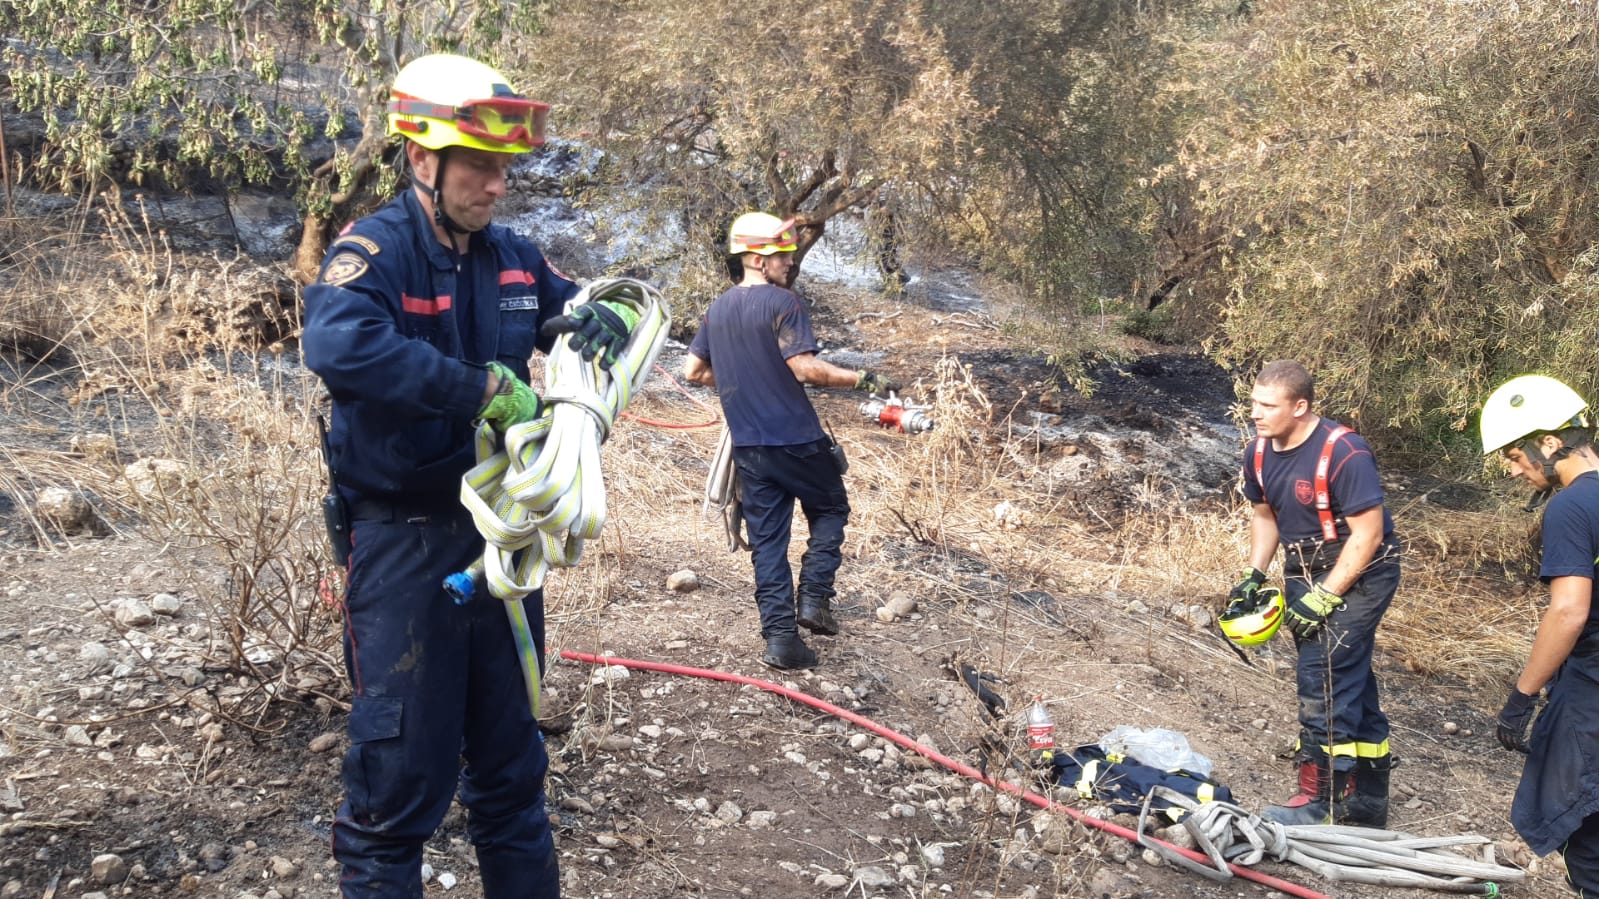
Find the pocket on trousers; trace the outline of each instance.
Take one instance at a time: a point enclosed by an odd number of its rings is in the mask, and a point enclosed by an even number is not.
[[[408,751],[401,737],[403,700],[390,697],[356,697],[352,703],[348,727],[351,745],[343,767],[346,796],[353,818],[367,826],[384,829],[400,826],[399,811],[416,798],[420,785],[408,771]]]
[[[403,713],[403,700],[395,697],[357,697],[353,700],[349,720],[349,735],[352,743],[366,743],[398,738],[401,733]]]
[[[809,443],[792,445],[781,447],[781,451],[792,458],[808,464],[813,463],[822,450],[824,445],[827,442],[825,436],[822,440]]]

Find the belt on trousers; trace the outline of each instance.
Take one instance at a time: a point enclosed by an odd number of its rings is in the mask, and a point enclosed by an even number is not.
[[[438,518],[467,515],[457,496],[451,495],[411,496],[392,499],[361,498],[350,504],[351,520],[389,522],[412,522],[419,523]]]
[[[1294,543],[1284,544],[1285,573],[1289,576],[1315,575],[1331,569],[1336,563],[1345,541],[1330,543],[1317,538]],[[1382,541],[1362,572],[1391,559],[1397,559],[1401,549],[1395,539],[1389,538]]]

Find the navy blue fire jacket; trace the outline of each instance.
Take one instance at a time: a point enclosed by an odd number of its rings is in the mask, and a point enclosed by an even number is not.
[[[1520,835],[1540,856],[1561,848],[1589,816],[1599,814],[1599,597],[1590,598],[1589,617],[1578,641],[1548,686],[1548,704],[1538,716],[1530,735],[1530,751],[1512,804],[1511,821]],[[1558,577],[1575,576],[1599,580],[1599,477],[1590,472],[1582,474],[1553,496],[1543,512],[1543,548],[1540,579],[1546,583]]]
[[[561,314],[565,302],[579,292],[579,286],[551,267],[534,243],[497,224],[474,233],[464,267],[439,240],[412,189],[348,228],[333,244],[316,282],[305,290],[306,323],[301,343],[305,364],[322,379],[334,400],[330,442],[339,485],[349,499],[445,501],[459,490],[459,479],[473,463],[473,419],[482,407],[489,360],[498,360],[526,381],[533,349],[548,351],[554,342],[537,336],[543,321]],[[456,283],[460,272],[472,277],[472,289],[463,294]],[[462,296],[470,298],[470,308],[460,308]]]

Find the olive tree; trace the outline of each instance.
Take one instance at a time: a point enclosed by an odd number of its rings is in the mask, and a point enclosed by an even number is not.
[[[1029,287],[1032,294],[1057,307],[1089,297],[1112,295],[1142,299],[1157,270],[1151,238],[1151,210],[1158,199],[1145,180],[1152,167],[1167,159],[1175,118],[1162,84],[1169,72],[1164,32],[1188,13],[1190,4],[1077,0],[995,4],[978,0],[937,0],[932,4],[959,69],[968,72],[981,107],[991,112],[974,141],[976,148],[952,219],[967,238],[982,247],[987,264]]]
[[[531,86],[557,103],[553,119],[568,133],[582,133],[605,150],[625,183],[638,184],[654,214],[677,223],[706,258],[734,214],[759,208],[796,220],[800,262],[836,214],[869,203],[884,185],[930,175],[970,152],[971,135],[986,116],[973,99],[967,78],[950,66],[937,30],[916,4],[870,0],[831,0],[802,9],[774,2],[728,4],[703,0],[588,0],[552,4],[546,32],[510,50]]]
[[[493,47],[507,31],[534,28],[540,3],[530,0],[479,2],[384,0],[192,0],[149,3],[124,0],[34,0],[0,3],[0,30],[10,38],[0,52],[0,84],[20,110],[43,118],[42,140],[32,150],[32,178],[70,192],[108,178],[120,183],[184,186],[196,183],[278,185],[295,192],[307,215],[298,264],[302,271],[315,271],[329,224],[365,193],[392,191],[396,171],[382,165],[386,145],[383,124],[384,90],[402,62],[433,49],[471,52]]]
[[[1421,0],[1412,4],[1313,1],[1267,5],[1185,45],[1171,89],[1182,91],[1199,111],[1162,180],[1187,192],[1199,226],[1223,237],[1211,280],[1224,311],[1216,352],[1224,360],[1252,365],[1267,357],[1295,356],[1314,366],[1335,407],[1376,436],[1426,462],[1456,458],[1470,466],[1475,409],[1498,379],[1529,370],[1557,374],[1592,396],[1599,349],[1589,337],[1598,326],[1599,198],[1590,187],[1599,173],[1599,101],[1592,89],[1592,11],[1552,0],[1506,4],[1472,0]]]

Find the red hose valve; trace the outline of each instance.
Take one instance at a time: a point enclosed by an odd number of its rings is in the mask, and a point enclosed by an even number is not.
[[[863,416],[886,428],[894,428],[903,433],[917,434],[934,430],[935,420],[925,413],[929,406],[908,405],[902,400],[892,395],[885,399],[875,396],[861,405],[860,411]]]

